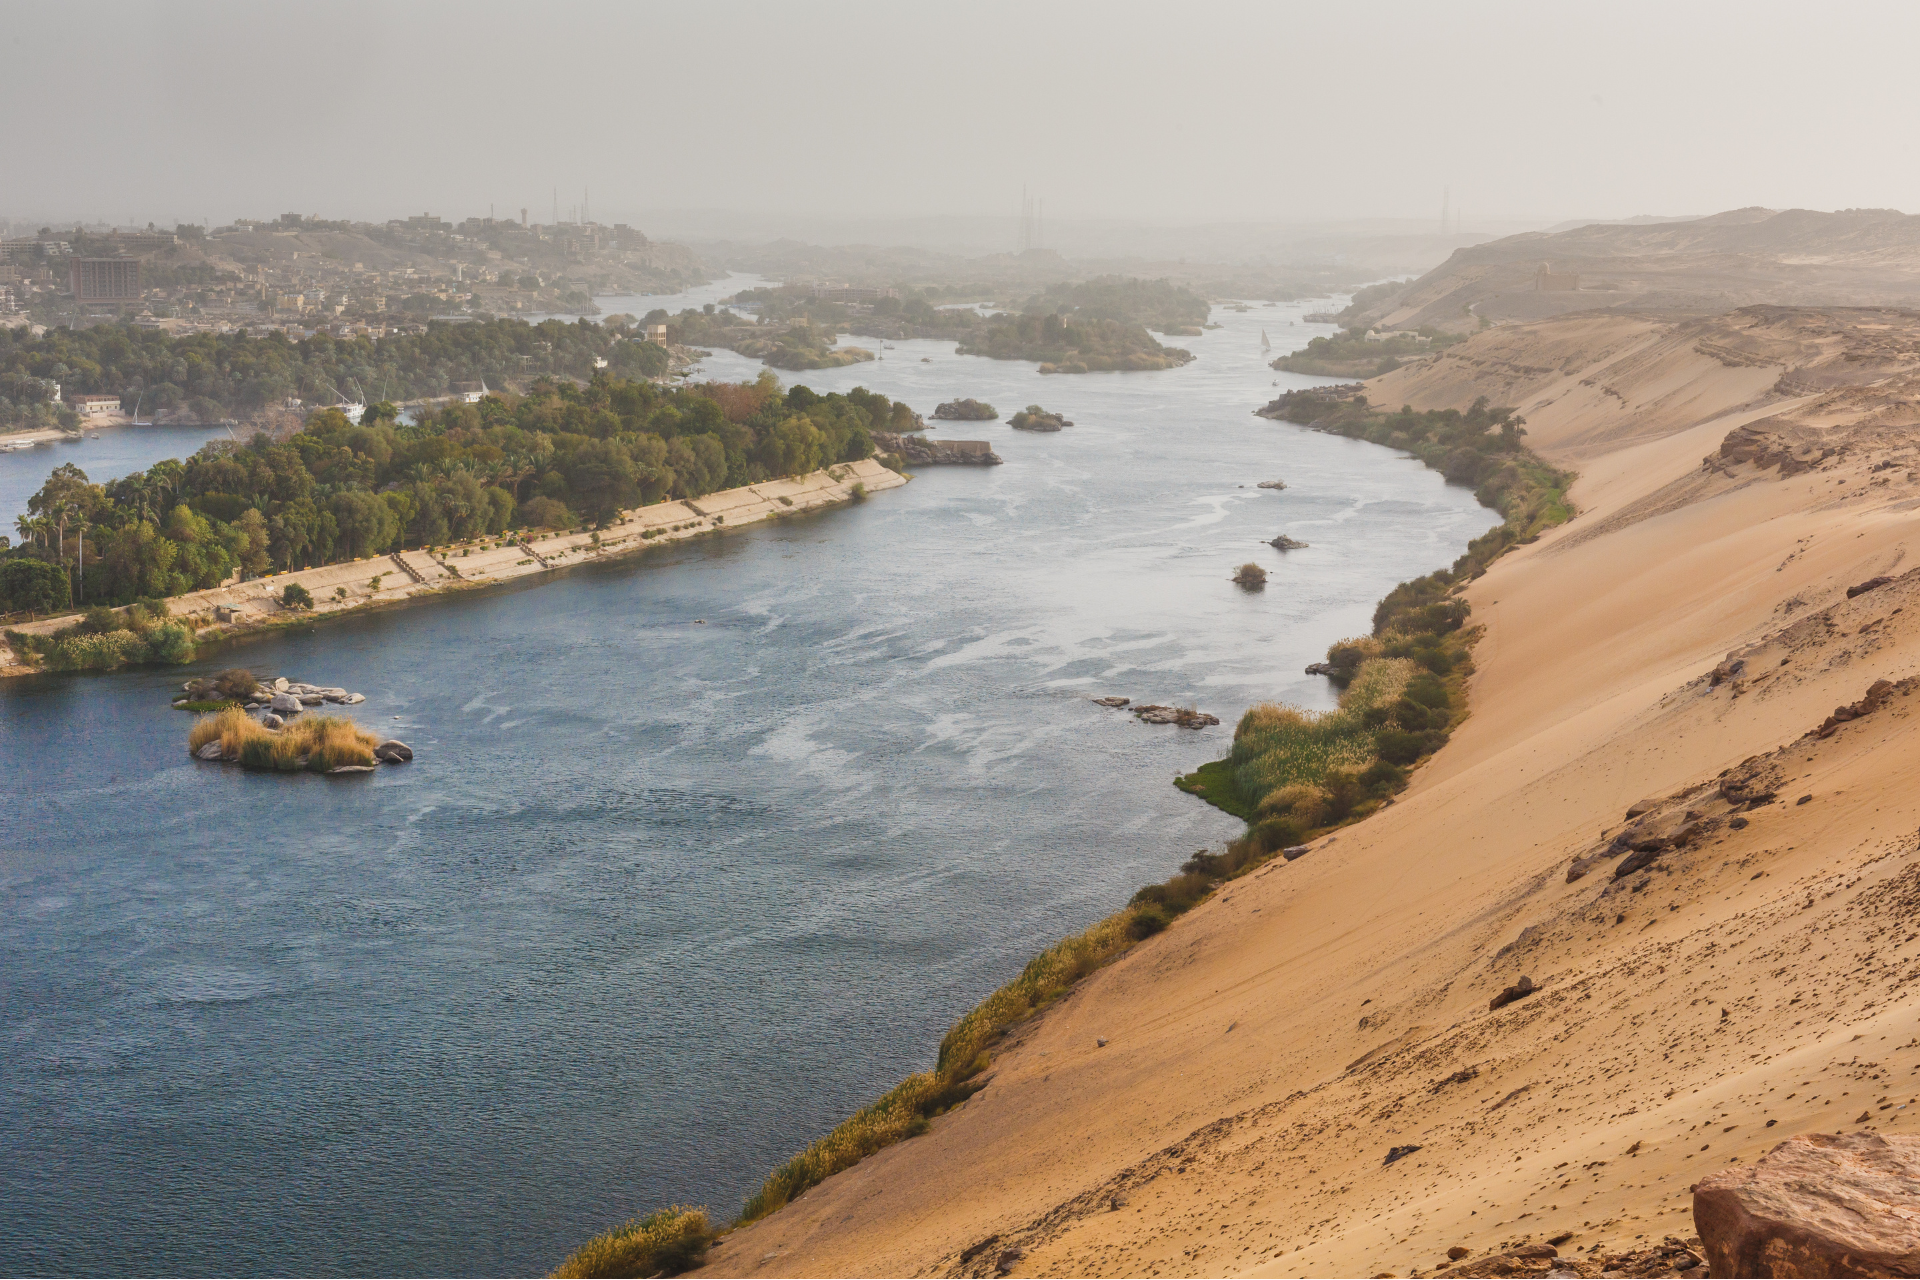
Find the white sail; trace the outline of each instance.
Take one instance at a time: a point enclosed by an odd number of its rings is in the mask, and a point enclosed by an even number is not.
[[[1261,349],[1263,352],[1271,350],[1271,343],[1264,329],[1261,334]]]

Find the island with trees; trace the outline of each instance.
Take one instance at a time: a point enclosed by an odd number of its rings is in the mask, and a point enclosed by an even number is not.
[[[579,531],[595,551],[613,523],[658,504],[694,504],[710,495],[760,486],[759,505],[807,506],[821,494],[778,489],[782,479],[838,470],[841,488],[863,492],[867,483],[845,468],[874,454],[873,430],[912,430],[919,420],[909,407],[862,388],[822,396],[801,385],[785,390],[770,372],[754,382],[672,386],[602,375],[584,387],[542,378],[529,391],[449,404],[404,425],[382,404],[356,425],[335,409],[319,410],[286,437],[257,432],[245,445],[217,440],[184,462],[171,460],[101,485],[70,464],[57,468],[16,525],[21,541],[0,551],[0,615],[59,613],[83,605],[95,608],[58,631],[9,632],[15,656],[54,667],[111,666],[125,662],[182,660],[192,652],[192,630],[168,616],[167,599],[265,576],[409,551],[472,543],[541,568],[559,556],[519,550],[537,531]],[[733,505],[676,507],[671,523],[642,520],[629,531],[635,541],[722,524]],[[410,563],[386,563],[367,585],[362,574],[336,587],[341,599],[380,594],[381,578],[441,573],[429,556],[423,574]],[[281,608],[334,606],[329,582],[313,593],[296,582],[271,594]],[[446,575],[474,580],[455,562]]]
[[[998,411],[990,404],[970,397],[956,401],[944,402],[938,405],[931,415],[934,419],[971,421],[996,420],[999,416]]]
[[[1091,280],[1053,285],[996,313],[984,314],[972,307],[936,307],[932,292],[895,288],[865,302],[842,301],[799,284],[742,292],[733,303],[756,309],[752,318],[711,307],[670,317],[663,310],[649,314],[644,322],[668,324],[671,344],[726,347],[775,363],[774,355],[799,351],[822,352],[842,332],[885,340],[932,339],[956,341],[958,353],[1038,363],[1044,373],[1166,369],[1192,361],[1191,352],[1159,344],[1148,330],[1195,334],[1210,312],[1206,298],[1167,281],[1105,276]],[[823,367],[788,363],[777,367]]]

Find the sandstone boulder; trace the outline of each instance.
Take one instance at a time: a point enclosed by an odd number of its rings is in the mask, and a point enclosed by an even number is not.
[[[1783,1142],[1752,1166],[1715,1173],[1692,1186],[1694,1217],[1713,1276],[1920,1276],[1920,1136],[1857,1134],[1802,1134]]]
[[[1504,989],[1490,1000],[1489,1009],[1493,1011],[1533,994],[1536,989],[1530,977],[1522,976],[1513,984]]]

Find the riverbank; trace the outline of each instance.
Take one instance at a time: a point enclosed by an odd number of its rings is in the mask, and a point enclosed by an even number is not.
[[[650,547],[844,503],[905,484],[908,478],[868,458],[793,477],[625,511],[606,529],[482,538],[429,551],[415,550],[274,575],[170,598],[171,615],[194,626],[196,642],[226,639],[420,598],[549,574],[581,564],[632,554]],[[50,635],[75,622],[78,612],[22,623],[10,629],[32,635]],[[38,673],[43,669],[23,663],[10,647],[0,641],[0,678]],[[291,608],[281,602],[288,587],[298,585],[311,596],[311,607]]]
[[[1888,412],[1920,384],[1920,359],[1890,354],[1885,326],[1913,329],[1913,317],[1772,310],[1697,323],[1617,316],[1501,328],[1367,387],[1373,403],[1463,410],[1479,395],[1525,408],[1532,449],[1582,476],[1570,494],[1582,515],[1502,557],[1464,590],[1481,636],[1468,718],[1393,806],[1227,887],[1021,1025],[995,1051],[990,1085],[914,1139],[873,1155],[715,1247],[710,1274],[1403,1274],[1445,1266],[1446,1252],[1552,1239],[1569,1256],[1691,1234],[1687,1186],[1702,1170],[1754,1158],[1784,1133],[1865,1125],[1920,1132],[1890,1084],[1920,1063],[1909,1036],[1920,972],[1902,941],[1920,804],[1904,781],[1917,725],[1902,696],[1861,700],[1871,683],[1920,673],[1920,574],[1904,574],[1920,522],[1920,487]],[[1671,831],[1635,830],[1652,858],[1613,841],[1644,797]],[[1489,1008],[1524,976],[1534,994]]]

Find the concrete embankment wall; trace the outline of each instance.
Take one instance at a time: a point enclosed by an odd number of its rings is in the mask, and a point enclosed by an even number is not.
[[[482,538],[429,552],[413,550],[274,575],[178,596],[169,601],[174,616],[202,620],[201,636],[228,634],[456,589],[482,586],[549,572],[665,543],[853,500],[856,484],[869,493],[902,486],[907,478],[870,459],[836,466],[812,473],[625,511],[605,530],[573,533]],[[291,583],[305,587],[315,601],[312,610],[288,610],[278,602]],[[71,624],[75,615],[67,614],[16,626],[22,632],[48,634]],[[0,677],[33,671],[0,645]]]

